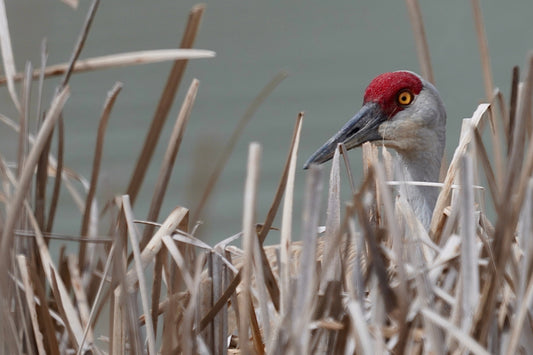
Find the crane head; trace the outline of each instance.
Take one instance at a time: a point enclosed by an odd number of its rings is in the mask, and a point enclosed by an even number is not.
[[[321,164],[331,159],[338,144],[343,143],[348,150],[359,146],[366,142],[374,141],[395,149],[400,155],[409,155],[421,151],[432,151],[441,159],[445,141],[445,130],[446,116],[443,103],[435,87],[415,73],[408,71],[396,71],[381,74],[372,80],[365,91],[362,108],[343,127],[309,158],[305,164],[304,169],[308,168],[311,164]]]

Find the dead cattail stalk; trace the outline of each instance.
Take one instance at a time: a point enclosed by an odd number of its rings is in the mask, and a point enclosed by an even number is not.
[[[150,162],[157,143],[176,94],[188,61],[185,59],[176,58],[168,77],[155,112],[140,155],[139,156],[127,189],[127,193],[130,197],[133,204],[135,203],[137,195],[144,179],[145,174]],[[201,21],[205,9],[205,5],[196,5],[190,12],[184,35],[181,41],[180,48],[185,49],[189,49],[193,46]]]

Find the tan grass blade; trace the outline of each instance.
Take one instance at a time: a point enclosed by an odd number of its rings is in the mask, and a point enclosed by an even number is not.
[[[264,277],[271,299],[276,310],[280,310],[280,291],[276,280],[273,274],[262,245],[265,241],[266,237],[272,226],[272,224],[276,215],[288,182],[289,175],[289,171],[291,168],[291,164],[293,164],[295,169],[296,160],[304,114],[303,112],[300,112],[297,117],[292,137],[288,155],[273,201],[258,235],[258,239],[261,246],[260,251],[263,265]]]
[[[18,154],[17,165],[17,176],[20,176],[21,171],[23,167],[26,154],[27,146],[28,142],[29,126],[28,124],[29,120],[29,105],[31,86],[31,79],[28,74],[31,70],[31,64],[27,62],[26,71],[26,75],[23,84],[22,106],[21,106],[19,118],[20,126],[19,132],[18,147],[17,156]]]
[[[19,211],[21,210],[23,200],[26,195],[27,189],[31,181],[35,167],[42,150],[45,146],[62,109],[69,95],[69,88],[65,87],[53,100],[42,127],[28,156],[23,170],[18,183],[16,189],[13,199],[9,203],[7,215],[2,236],[0,256],[0,266],[7,270],[5,266],[9,259],[8,256],[11,249],[11,244],[13,236],[13,229],[15,225]]]
[[[100,2],[100,0],[93,0],[87,14],[85,21],[70,59],[66,69],[64,73],[64,76],[60,87],[64,87],[69,81],[71,75],[77,62],[83,48],[86,40],[93,21]]]
[[[266,339],[270,339],[272,331],[271,326],[271,318],[270,313],[273,305],[268,296],[267,285],[265,278],[265,271],[263,270],[268,264],[268,258],[266,261],[266,265],[263,263],[262,256],[265,253],[262,245],[257,240],[253,245],[253,264],[255,272],[255,287],[258,297],[259,309],[262,325],[260,334],[255,336],[256,339],[260,339],[261,332],[265,340]],[[262,343],[256,341],[261,349],[260,353],[264,353],[263,349],[264,347]],[[251,306],[253,307],[253,302]]]
[[[427,41],[421,12],[418,0],[406,0],[406,3],[414,35],[418,58],[421,69],[422,76],[432,83],[434,83],[434,77],[431,62],[428,44]]]
[[[249,317],[252,310],[249,300],[251,297],[251,286],[253,266],[253,254],[254,244],[257,240],[255,235],[256,231],[255,225],[256,203],[259,175],[261,152],[261,146],[257,143],[251,143],[249,149],[246,180],[245,185],[243,207],[243,229],[242,250],[244,251],[243,262],[243,275],[242,290],[239,299],[239,339],[241,351],[246,354],[250,352],[251,348],[248,339],[248,332],[250,325],[250,321]]]
[[[304,207],[302,215],[301,239],[303,242],[303,248],[300,260],[300,266],[295,297],[293,301],[293,310],[291,314],[293,318],[291,330],[291,342],[295,349],[296,353],[308,354],[310,349],[310,332],[307,326],[311,320],[315,300],[313,296],[316,292],[318,281],[316,269],[317,232],[323,184],[322,181],[322,167],[316,165],[312,165],[309,170],[306,180],[306,184],[304,202]]]
[[[394,213],[393,198],[389,187],[387,186],[385,168],[378,160],[373,166],[374,167],[377,195],[380,196],[380,202],[378,205],[382,211],[378,215],[382,216],[384,224],[389,232],[392,245],[392,249],[396,258],[395,262],[397,270],[399,284],[396,291],[398,307],[397,320],[399,329],[398,334],[399,341],[395,347],[395,351],[399,353],[403,352],[409,329],[406,323],[407,314],[410,302],[409,293],[407,287],[407,273],[405,269],[406,262],[405,258],[404,239],[400,233],[401,229]]]
[[[353,334],[355,337],[356,345],[358,350],[357,353],[366,355],[370,355],[375,353],[372,345],[370,333],[367,325],[362,311],[359,302],[354,300],[350,300],[347,306],[348,313],[349,315],[353,330]]]
[[[499,186],[496,180],[495,174],[490,162],[489,157],[482,139],[480,131],[477,128],[473,131],[476,145],[476,150],[478,153],[477,157],[481,160],[482,166],[483,166],[489,187],[489,190],[495,206],[498,206],[500,202],[499,203],[500,193]]]
[[[58,89],[65,87],[68,83],[71,75],[77,62],[83,48],[100,2],[100,0],[93,0],[87,14],[85,21],[70,59],[65,68],[62,82]],[[45,231],[50,232],[53,226],[60,190],[63,164],[64,126],[62,115],[60,113],[58,125],[58,161],[55,178],[52,199],[50,203],[49,215]],[[34,76],[38,77],[41,83],[44,81],[46,68],[45,69],[46,56],[44,47],[42,52],[42,65],[41,72],[35,73],[34,71]],[[84,260],[80,260],[80,264],[84,267]],[[82,244],[82,248],[84,248],[85,244]]]
[[[54,321],[58,324],[62,324],[62,320],[57,313],[50,309],[46,302],[40,302],[40,300],[47,300],[46,291],[42,282],[43,282],[35,265],[31,265],[29,265],[30,271],[30,275],[32,278],[32,284],[35,290],[37,298],[35,300],[39,307],[37,309],[38,315],[43,332],[45,348],[50,355],[59,355],[59,347],[55,332]]]
[[[515,66],[512,73],[511,90],[509,106],[510,106],[509,113],[509,121],[506,132],[507,136],[507,152],[509,156],[511,152],[516,118],[516,113],[519,93],[520,75],[519,67]]]
[[[44,232],[48,232],[45,222],[46,206],[46,190],[48,179],[48,160],[52,139],[49,138],[48,142],[42,153],[38,163],[36,174],[35,199],[35,215],[43,231]],[[41,74],[38,81],[38,90],[36,116],[40,126],[45,114],[41,114],[41,109],[43,97],[44,78]],[[46,40],[43,39],[41,47],[41,69],[46,66],[47,55],[46,48]],[[31,74],[27,72],[27,78],[29,78]]]
[[[303,114],[300,113],[294,133],[292,142],[295,148],[291,150],[288,160],[284,168],[287,172],[287,176],[284,191],[284,198],[281,224],[280,259],[280,313],[285,316],[290,308],[291,296],[290,279],[291,275],[290,270],[291,241],[292,229],[293,204],[295,174],[297,159],[297,148],[299,145]]]
[[[455,178],[458,167],[458,162],[461,155],[465,153],[468,145],[472,139],[472,134],[471,131],[466,133],[462,136],[453,156],[452,160],[448,169],[444,183],[444,186],[441,191],[438,198],[434,209],[430,227],[430,233],[435,239],[435,235],[442,226],[444,219],[443,211],[448,200],[451,189],[451,186]],[[479,124],[485,113],[491,105],[488,104],[480,104],[473,114],[471,121],[472,128],[475,129]]]
[[[360,224],[361,225],[362,233],[367,244],[368,254],[371,261],[372,269],[378,281],[379,292],[380,292],[384,302],[386,310],[392,312],[396,307],[397,300],[395,294],[387,281],[387,273],[383,258],[379,250],[377,242],[379,237],[371,223],[368,212],[363,204],[365,194],[367,193],[370,187],[370,181],[372,181],[374,176],[374,170],[369,168],[362,186],[357,194],[353,196],[352,202]]]
[[[462,315],[461,328],[464,332],[468,332],[471,327],[476,308],[479,300],[479,284],[478,259],[479,257],[476,244],[476,223],[474,202],[473,181],[473,170],[472,161],[469,155],[465,155],[460,158],[460,174],[461,188],[460,193],[461,207],[460,220],[462,241],[460,258],[461,264]]]
[[[172,238],[168,235],[163,235],[162,240],[168,250],[170,255],[180,270],[183,279],[187,288],[192,293],[194,289],[194,281],[188,270],[188,266],[182,254],[176,246]]]
[[[488,43],[485,31],[485,27],[483,22],[483,18],[480,4],[479,0],[471,0],[472,7],[475,26],[478,39],[478,43],[485,85],[486,100],[490,101],[494,90],[494,86],[491,67],[489,50],[488,49]]]
[[[110,355],[118,355],[125,354],[126,342],[126,332],[125,327],[126,327],[124,319],[125,318],[124,313],[122,298],[121,294],[117,292],[118,288],[114,293],[113,298],[112,331],[111,329],[112,343],[110,349]]]
[[[489,355],[491,354],[487,351],[478,343],[466,333],[462,331],[454,325],[434,311],[428,308],[423,308],[420,312],[426,319],[442,328],[442,329],[446,330],[448,334],[454,337],[464,346],[474,354],[481,355]]]
[[[524,330],[524,324],[526,317],[530,317],[530,313],[529,309],[533,303],[533,273],[530,278],[526,293],[513,320],[511,336],[509,342],[506,352],[507,355],[517,354],[517,350],[518,344],[520,337]]]
[[[1,48],[4,70],[6,74],[5,81],[7,84],[9,93],[14,104],[19,113],[21,109],[14,83],[16,72],[15,63],[12,49],[6,10],[4,0],[0,0],[0,48]],[[20,81],[23,77],[23,74],[21,74]]]
[[[144,180],[145,173],[148,168],[154,151],[169,112],[171,108],[184,72],[188,62],[187,60],[175,60],[171,70],[168,76],[167,81],[161,95],[149,129],[128,186],[127,193],[134,205],[137,195]],[[183,49],[189,49],[193,46],[206,5],[195,5],[190,13],[185,31],[182,38],[180,47]]]
[[[160,50],[139,51],[123,53],[78,60],[72,68],[73,73],[77,73],[98,70],[144,64],[158,63],[160,62],[182,60],[206,58],[213,58],[215,53],[207,50],[185,49],[162,49]],[[69,67],[68,63],[63,63],[46,67],[44,73],[45,78],[62,75],[66,74]],[[21,73],[14,76],[15,81],[20,81],[25,76]],[[32,74],[34,78],[38,78],[40,74],[40,70],[34,70]],[[5,77],[0,77],[0,85],[6,84],[7,78]]]
[[[77,355],[81,355],[84,344],[96,315],[96,311],[100,302],[102,293],[106,279],[110,269],[114,254],[115,244],[114,242],[109,251],[107,259],[104,268],[101,280],[93,302],[93,306],[91,309],[84,331],[83,336],[78,349]]]
[[[46,353],[43,341],[43,336],[39,328],[39,324],[37,316],[37,312],[35,307],[34,298],[34,294],[28,269],[27,260],[25,256],[20,254],[16,257],[18,264],[18,266],[22,280],[24,284],[24,291],[26,303],[27,304],[34,333],[34,339],[37,346],[38,351],[40,355],[45,355]]]
[[[92,209],[98,183],[101,161],[103,153],[104,139],[109,119],[111,115],[111,111],[118,95],[122,88],[122,83],[116,82],[111,90],[108,92],[106,101],[103,107],[103,111],[100,117],[93,161],[91,177],[89,189],[85,202],[85,206],[84,210],[80,235],[83,237],[89,236],[89,228]],[[80,265],[85,268],[85,259],[86,243],[80,243],[80,247],[78,256]]]
[[[162,246],[162,242],[161,238],[165,235],[171,235],[178,226],[183,218],[185,218],[188,212],[187,208],[177,206],[166,219],[159,230],[155,234],[141,253],[140,258],[143,269],[153,260]],[[125,285],[128,287],[132,287],[137,281],[137,273],[133,270],[129,270],[125,276]]]
[[[356,193],[357,192],[355,186],[355,180],[354,180],[351,168],[347,154],[347,151],[345,146],[342,142],[340,145],[340,149],[343,156],[343,160],[345,165],[352,194],[352,195]]]
[[[56,172],[54,180],[54,185],[50,203],[48,217],[46,227],[46,232],[51,232],[53,227],[57,205],[58,204],[62,178],[64,169],[63,170],[64,154],[64,125],[61,112],[57,124],[57,130],[58,134],[57,145],[57,155]]]
[[[50,276],[50,282],[52,293],[57,300],[58,300],[57,304],[58,312],[62,319],[65,326],[66,332],[68,334],[70,341],[74,344],[74,348],[77,349],[78,348],[77,337],[77,333],[75,329],[73,329],[73,325],[70,321],[68,311],[64,308],[65,305],[62,301],[68,297],[68,292],[64,289],[60,289],[59,283],[60,279],[57,273],[51,271]],[[71,309],[74,310],[74,308]]]
[[[67,256],[68,268],[70,276],[70,281],[74,295],[76,300],[76,304],[78,308],[81,322],[83,327],[89,329],[89,331],[86,336],[89,342],[89,343],[93,343],[93,336],[89,323],[90,313],[88,299],[85,288],[83,286],[77,257],[71,254]]]
[[[533,266],[533,244],[530,237],[529,237],[533,228],[533,224],[531,218],[533,214],[533,179],[530,178],[527,189],[523,207],[520,213],[520,218],[517,230],[517,243],[523,255],[519,265],[520,270],[531,270],[531,266]],[[518,304],[522,304],[527,287],[529,275],[526,273],[519,276],[518,284],[516,294]]]
[[[397,206],[398,210],[405,219],[405,237],[410,245],[410,247],[406,249],[407,257],[411,266],[416,270],[415,274],[416,294],[416,300],[412,303],[417,303],[419,307],[424,307],[435,308],[434,288],[429,277],[428,268],[428,261],[431,257],[431,254],[427,253],[423,243],[424,235],[426,232],[423,226],[414,213],[410,205],[404,195],[400,195]],[[443,333],[432,324],[424,321],[423,326],[425,332],[425,336],[428,340],[428,348],[435,353],[444,348]]]
[[[533,144],[530,143],[526,151],[524,148],[525,141],[521,144],[517,144],[517,148],[513,146],[513,150],[520,151],[520,149],[524,150],[525,152],[524,156],[525,160],[521,163],[520,158],[523,154],[517,154],[516,165],[513,164],[515,159],[512,159],[511,164],[511,168],[522,165],[522,169],[518,169],[519,176],[517,192],[518,200],[516,204],[517,209],[521,208],[527,187],[527,183],[533,171]],[[531,107],[533,88],[533,52],[530,54],[530,58],[526,89],[524,93],[525,98],[522,106],[523,108],[520,112],[521,121],[531,120]],[[509,188],[514,187],[509,184]],[[514,211],[515,215],[519,211]]]
[[[67,324],[70,332],[71,340],[77,349],[81,343],[81,340],[83,336],[83,329],[75,308],[71,300],[68,292],[58,272],[50,254],[36,220],[29,205],[25,202],[25,206],[29,220],[34,231],[39,254],[42,262],[44,272],[49,283],[54,291],[54,296],[56,299],[56,304],[61,307],[62,314],[64,322]]]
[[[144,314],[147,320],[145,324],[146,328],[148,343],[148,355],[156,355],[155,345],[156,347],[155,338],[155,334],[152,321],[148,298],[149,296],[147,288],[142,264],[140,258],[140,251],[137,233],[134,223],[134,217],[128,195],[122,195],[122,205],[130,239],[130,242],[134,257],[135,271],[136,272],[139,285],[139,290],[141,298],[141,302]]]
[[[339,164],[340,158],[340,149],[336,148],[332,162],[329,180],[328,202],[326,216],[326,232],[324,242],[325,243],[322,264],[323,271],[319,292],[323,294],[329,282],[340,279],[341,273],[341,262],[340,258],[341,252],[341,246],[340,239],[341,235],[340,230],[340,168]]]
[[[177,154],[179,150],[198,90],[199,82],[197,79],[193,79],[186,95],[172,131],[166,151],[163,160],[152,198],[147,218],[148,221],[156,221],[158,217],[172,172]],[[139,247],[144,248],[153,231],[153,226],[146,226]]]
[[[521,93],[517,111],[517,117],[512,147],[503,190],[502,198],[512,198],[512,204],[510,208],[506,206],[499,206],[498,217],[494,233],[496,237],[493,244],[496,266],[494,275],[485,284],[475,319],[476,325],[474,334],[479,341],[485,343],[488,336],[492,315],[490,310],[494,309],[499,286],[504,274],[511,250],[515,227],[518,221],[519,211],[522,207],[524,197],[533,165],[533,147],[531,143],[527,149],[525,165],[523,162],[525,146],[525,125],[531,114],[531,105],[533,90],[533,53],[529,53],[528,72],[524,88]]]

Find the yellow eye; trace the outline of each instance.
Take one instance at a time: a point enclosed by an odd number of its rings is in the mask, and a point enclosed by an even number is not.
[[[412,93],[410,91],[404,90],[399,93],[397,97],[397,101],[399,105],[408,105],[412,102],[414,97]]]

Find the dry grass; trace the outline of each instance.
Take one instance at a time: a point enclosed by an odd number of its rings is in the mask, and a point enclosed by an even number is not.
[[[194,102],[199,83],[193,79],[174,125],[146,221],[136,219],[132,208],[189,59],[212,56],[212,52],[192,50],[204,9],[200,5],[192,9],[180,49],[153,53],[140,52],[82,61],[78,60],[99,1],[94,1],[69,64],[47,67],[44,45],[41,68],[34,71],[29,65],[23,75],[15,72],[4,6],[0,5],[0,42],[6,78],[2,78],[20,115],[19,123],[1,115],[1,121],[18,134],[18,163],[15,169],[0,155],[1,204],[0,297],[0,352],[8,354],[111,353],[217,354],[236,353],[342,353],[346,354],[403,353],[533,353],[533,244],[530,239],[533,231],[533,145],[531,141],[531,102],[533,90],[533,54],[523,84],[514,70],[509,107],[500,92],[494,91],[479,2],[472,0],[489,103],[479,105],[471,118],[464,121],[461,137],[445,176],[429,232],[421,225],[400,192],[396,197],[390,187],[396,169],[388,151],[367,144],[363,147],[365,172],[363,183],[356,187],[342,145],[334,156],[327,186],[323,168],[312,166],[307,177],[300,242],[293,242],[293,191],[303,113],[298,115],[279,184],[266,219],[259,224],[255,211],[261,164],[261,147],[257,142],[250,145],[243,209],[242,232],[211,247],[195,237],[188,227],[199,217],[244,125],[285,74],[278,75],[258,96],[240,122],[210,180],[191,222],[188,208],[178,205],[161,225],[155,223]],[[160,60],[175,60],[125,195],[116,197],[102,212],[95,197],[107,123],[122,85],[113,86],[104,104],[97,136],[90,181],[63,167],[62,109],[69,96],[69,75],[79,70],[127,65]],[[62,239],[62,235],[52,234],[59,192],[64,186],[82,210],[80,236],[68,238],[79,241],[79,253],[50,257],[49,238]],[[47,75],[64,75],[35,136],[28,131],[29,85],[37,78],[41,94]],[[407,1],[425,76],[433,77],[417,1]],[[281,214],[281,240],[278,246],[262,246],[276,215]],[[340,177],[344,165],[348,173],[353,193],[350,201],[341,202]],[[326,226],[319,227],[319,214],[323,189],[328,189]],[[98,220],[104,215],[113,221],[107,237],[98,237]],[[483,209],[490,194],[496,215],[491,221]],[[110,329],[106,335],[94,325],[107,316]],[[77,180],[86,188],[82,195],[72,186]],[[14,87],[16,80],[23,80],[21,98]],[[52,132],[58,131],[57,147],[53,155]],[[46,196],[47,186],[54,186],[51,196]],[[39,93],[36,105],[44,107]],[[490,157],[485,146],[494,147]]]

